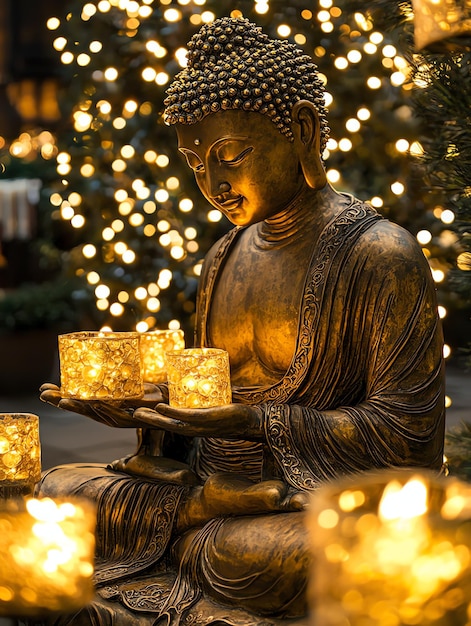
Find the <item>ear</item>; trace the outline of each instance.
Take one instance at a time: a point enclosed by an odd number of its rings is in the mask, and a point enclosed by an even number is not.
[[[306,100],[299,100],[294,105],[291,112],[292,120],[292,128],[295,146],[299,157],[301,167],[306,181],[309,186],[314,189],[320,189],[325,186],[327,181],[324,167],[322,161],[320,151],[320,126],[318,113],[313,103]]]

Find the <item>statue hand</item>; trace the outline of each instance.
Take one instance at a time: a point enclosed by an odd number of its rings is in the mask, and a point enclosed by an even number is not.
[[[191,437],[195,436],[206,437],[215,436],[230,439],[237,439],[242,438],[254,441],[261,441],[263,437],[262,411],[259,407],[241,404],[231,404],[217,407],[205,408],[175,408],[161,402],[154,409],[146,408],[138,408],[134,414],[135,418],[149,426]]]
[[[299,498],[308,495],[297,492],[289,494],[287,485],[279,479],[266,480],[256,483],[245,477],[230,473],[217,473],[208,477],[204,485],[194,488],[186,501],[182,502],[178,515],[178,530],[181,532],[191,527],[203,524],[210,519],[216,517],[254,515],[277,512],[294,511],[302,510],[303,506]]]
[[[119,459],[111,463],[108,468],[135,476],[140,476],[156,480],[178,484],[192,486],[199,484],[199,480],[196,474],[191,470],[190,466],[179,461],[160,456],[159,457],[142,454],[136,454]]]
[[[62,397],[58,386],[50,383],[46,383],[40,387],[40,399],[45,402],[62,409],[83,415],[103,424],[114,427],[127,428],[137,428],[150,426],[147,422],[141,422],[135,419],[134,415],[136,407],[153,407],[157,404],[162,402],[163,396],[159,388],[155,385],[145,383],[145,394],[143,398],[116,402],[110,402],[91,400],[79,400]]]

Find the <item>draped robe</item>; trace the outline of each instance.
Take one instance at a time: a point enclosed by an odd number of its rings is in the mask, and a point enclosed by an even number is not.
[[[205,438],[193,439],[187,460],[202,480],[217,471],[232,471],[254,479],[281,478],[292,491],[311,491],[328,479],[373,468],[408,467],[440,469],[443,455],[444,419],[444,380],[441,332],[433,283],[427,263],[412,235],[383,218],[368,206],[350,197],[343,211],[326,226],[317,240],[313,241],[311,258],[307,260],[302,302],[299,312],[297,342],[291,363],[284,375],[275,384],[234,389],[234,401],[259,406],[263,411],[264,443]],[[43,495],[79,494],[89,497],[98,503],[98,537],[96,581],[100,600],[79,615],[61,618],[58,623],[135,623],[147,623],[164,616],[172,623],[272,624],[284,618],[282,609],[262,618],[245,611],[237,581],[220,580],[209,567],[212,543],[229,520],[215,519],[202,527],[178,572],[171,560],[172,528],[179,501],[188,491],[184,485],[166,484],[114,472],[98,465],[62,466],[45,473],[40,489]],[[222,239],[205,262],[198,295],[196,345],[211,345],[210,325],[212,294],[224,275],[224,266],[244,229],[235,228]],[[259,517],[259,528],[280,528],[302,512]],[[281,593],[283,579],[265,586],[263,574],[258,573],[252,585],[260,596]],[[227,605],[211,602],[208,586],[226,593]],[[152,430],[145,434],[141,450],[151,450]],[[308,549],[306,545],[290,546],[288,537],[285,554]],[[296,589],[302,590],[306,581],[299,579]],[[204,572],[206,588],[200,583]]]

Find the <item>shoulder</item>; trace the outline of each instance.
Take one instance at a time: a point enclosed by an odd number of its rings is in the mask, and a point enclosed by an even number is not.
[[[429,264],[419,244],[413,235],[402,227],[386,219],[382,219],[373,224],[361,237],[354,249],[353,254],[351,271],[361,280],[366,279],[373,291],[377,289],[384,293],[389,291],[393,292],[398,296],[403,295],[412,302],[421,294],[427,293],[434,298],[435,286]]]
[[[350,224],[345,231],[339,230],[339,236],[350,239],[354,244],[349,253],[349,258],[363,263],[368,262],[372,265],[377,265],[382,268],[401,263],[409,264],[423,268],[428,267],[428,263],[416,238],[407,230],[396,223],[390,221],[379,213],[370,205],[349,194],[339,192],[338,196],[343,199],[345,209],[340,215],[340,224]]]
[[[403,227],[384,218],[373,223],[370,228],[361,234],[356,248],[357,252],[361,253],[379,261],[383,259],[387,262],[409,261],[429,266],[420,246],[415,237]]]

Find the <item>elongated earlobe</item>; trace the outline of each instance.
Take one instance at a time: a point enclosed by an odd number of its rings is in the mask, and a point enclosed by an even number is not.
[[[294,140],[303,173],[306,181],[309,186],[314,189],[320,189],[325,186],[327,181],[324,167],[322,161],[320,151],[320,127],[318,115],[316,108],[310,101],[304,100],[300,100],[293,105],[292,114],[292,128],[294,136]]]

